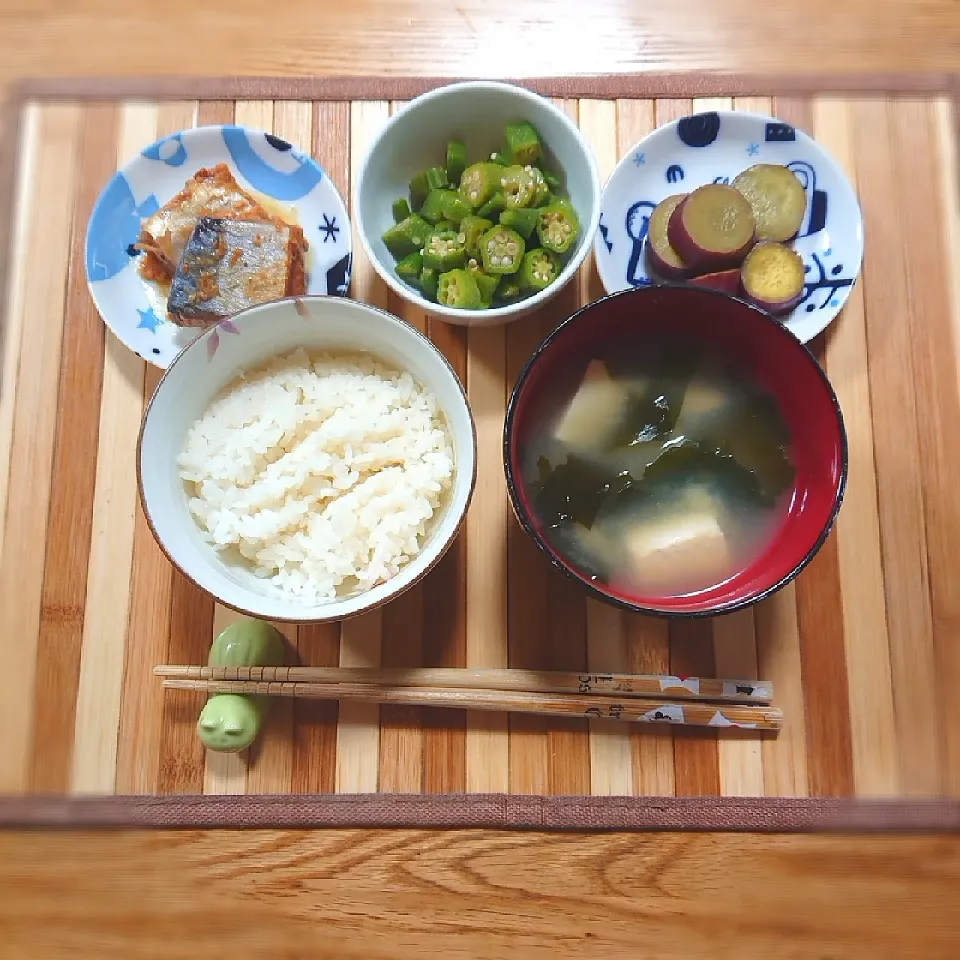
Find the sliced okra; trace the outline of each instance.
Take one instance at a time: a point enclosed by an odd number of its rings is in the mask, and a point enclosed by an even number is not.
[[[555,281],[560,271],[560,265],[558,259],[551,251],[544,249],[535,249],[527,252],[524,256],[517,278],[521,290],[536,292],[543,290]]]
[[[488,307],[492,304],[493,298],[499,282],[499,277],[486,274],[475,259],[468,260],[467,268],[474,276],[481,294],[481,301],[483,305]]]
[[[565,253],[570,250],[579,232],[579,223],[576,213],[571,205],[563,201],[555,201],[549,205],[539,209],[539,217],[537,227],[537,233],[543,247],[557,253]]]
[[[436,166],[419,173],[411,180],[409,186],[411,198],[411,204],[414,209],[419,209],[431,190],[446,188],[449,184],[445,168]]]
[[[458,186],[467,163],[467,158],[465,145],[461,142],[456,140],[452,140],[447,143],[446,158],[446,172],[449,183],[454,186]]]
[[[513,163],[524,166],[535,164],[539,160],[541,152],[541,142],[536,129],[531,123],[524,121],[513,124],[508,124],[506,128],[506,138],[507,152]]]
[[[419,284],[424,294],[428,299],[435,300],[437,296],[438,280],[439,272],[434,268],[428,267],[424,267],[421,272],[419,278]]]
[[[531,208],[514,208],[504,210],[500,215],[499,221],[501,225],[516,230],[526,241],[536,229],[539,217],[539,211]]]
[[[442,271],[446,271],[462,265],[466,259],[466,252],[465,243],[457,231],[434,231],[427,240],[423,250],[423,266],[429,267]]]
[[[492,196],[500,187],[501,167],[491,162],[480,162],[468,166],[462,176],[459,189],[461,198],[470,206],[472,210],[477,210],[489,201]]]
[[[495,220],[506,207],[506,202],[503,193],[498,191],[491,197],[489,201],[485,204],[477,211],[477,215],[483,218]]]
[[[441,208],[445,219],[451,220],[456,223],[460,223],[464,218],[471,214],[471,207],[460,197],[459,193],[452,191],[448,193],[445,191],[441,201]]]
[[[419,213],[426,220],[434,224],[438,223],[441,219],[448,219],[443,212],[443,205],[444,201],[452,197],[457,197],[456,191],[444,188],[431,190],[428,194],[421,207]]]
[[[535,167],[529,166],[525,167],[517,165],[512,165],[503,170],[501,181],[501,188],[504,195],[506,208],[524,208],[533,206],[537,193],[539,178],[534,172]]]
[[[484,233],[493,227],[493,221],[474,215],[469,215],[460,222],[459,231],[464,240],[466,252],[469,257],[480,257],[479,242]]]
[[[422,249],[434,228],[416,213],[411,215],[387,230],[382,237],[383,242],[394,256],[399,259],[417,250]]]
[[[495,296],[499,300],[508,302],[514,300],[520,296],[521,290],[514,275],[502,277],[498,286]]]
[[[422,254],[418,251],[414,251],[401,259],[396,265],[395,270],[397,274],[401,279],[414,284],[418,283],[423,261]]]
[[[502,275],[515,273],[519,269],[525,250],[524,240],[515,230],[499,225],[487,231],[480,240],[480,250],[484,271],[490,274]]]
[[[393,219],[395,223],[400,223],[410,215],[412,211],[407,200],[401,197],[394,201],[392,208]]]
[[[451,307],[466,309],[479,309],[482,305],[479,287],[473,273],[469,269],[460,268],[441,273],[438,280],[437,299],[440,304]]]

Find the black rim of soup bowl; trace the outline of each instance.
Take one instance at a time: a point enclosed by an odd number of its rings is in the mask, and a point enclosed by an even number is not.
[[[695,288],[698,293],[734,301],[776,327],[792,340],[803,353],[819,377],[829,397],[839,426],[841,469],[831,511],[819,536],[804,556],[784,577],[756,594],[726,604],[695,610],[668,610],[630,602],[607,592],[563,560],[540,533],[530,514],[523,505],[519,491],[520,482],[511,457],[511,446],[519,398],[532,371],[541,358],[568,327],[578,322],[581,317],[615,298],[626,297],[636,298],[669,289],[686,290],[692,289],[684,284],[653,283],[608,294],[583,306],[557,326],[538,346],[525,365],[511,393],[505,415],[503,441],[503,460],[507,486],[513,512],[523,529],[553,566],[596,598],[610,605],[633,612],[668,619],[698,619],[728,614],[751,606],[771,596],[796,578],[817,554],[832,530],[844,498],[848,473],[848,442],[842,411],[835,391],[820,363],[807,346],[779,321],[758,307],[741,298],[725,292],[702,287]]]

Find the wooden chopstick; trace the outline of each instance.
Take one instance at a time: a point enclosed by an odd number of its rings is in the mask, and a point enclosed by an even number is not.
[[[155,674],[162,677],[183,679],[365,684],[401,688],[441,688],[507,690],[543,693],[571,693],[596,696],[611,696],[621,699],[648,698],[761,705],[770,703],[773,697],[773,684],[767,681],[748,681],[649,675],[546,672],[511,669],[417,668],[403,669],[319,667],[298,666],[286,667],[224,667],[163,665],[155,668]]]
[[[211,694],[226,693],[319,699],[332,699],[384,704],[431,706],[488,711],[528,713],[557,716],[575,716],[647,723],[666,723],[693,726],[729,728],[734,727],[758,730],[780,730],[783,720],[782,711],[772,707],[687,701],[626,698],[619,700],[611,697],[512,690],[418,687],[397,688],[384,685],[353,683],[316,683],[289,681],[243,681],[167,678],[162,682],[165,688],[202,691]]]

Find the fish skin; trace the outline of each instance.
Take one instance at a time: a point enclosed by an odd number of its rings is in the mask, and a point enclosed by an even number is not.
[[[239,186],[226,164],[219,164],[211,168],[201,168],[187,182],[184,189],[141,225],[140,243],[153,252],[157,262],[152,272],[166,273],[167,278],[172,276],[196,224],[200,217],[227,216],[232,219],[249,219],[281,223],[249,194]]]
[[[172,321],[182,326],[207,326],[248,307],[303,291],[290,290],[291,275],[298,257],[302,268],[303,237],[301,228],[273,222],[202,217],[196,222],[172,281],[168,302],[168,313]]]

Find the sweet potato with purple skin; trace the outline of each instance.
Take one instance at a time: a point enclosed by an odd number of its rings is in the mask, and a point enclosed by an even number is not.
[[[692,271],[670,244],[667,234],[669,221],[677,206],[685,200],[687,194],[671,195],[659,203],[650,216],[647,233],[646,247],[650,270],[660,278],[674,280],[682,280],[690,276]]]
[[[755,223],[751,206],[741,193],[733,187],[721,184],[711,184],[695,189],[674,211],[668,224],[668,241],[681,259],[697,272],[714,272],[739,265],[755,242]]]
[[[734,295],[739,294],[741,289],[741,271],[738,267],[733,269],[709,273],[692,278],[689,282],[694,285],[717,290]]]
[[[741,269],[741,283],[746,299],[775,316],[781,316],[793,310],[802,299],[804,290],[805,270],[802,258],[794,250],[779,243],[763,242],[756,245],[746,258]]]
[[[794,173],[783,165],[767,164],[757,164],[744,171],[735,178],[731,185],[741,193],[751,206],[754,216],[758,241],[767,240],[778,242],[785,242],[795,237],[801,227],[806,209],[806,197],[803,185]]]

